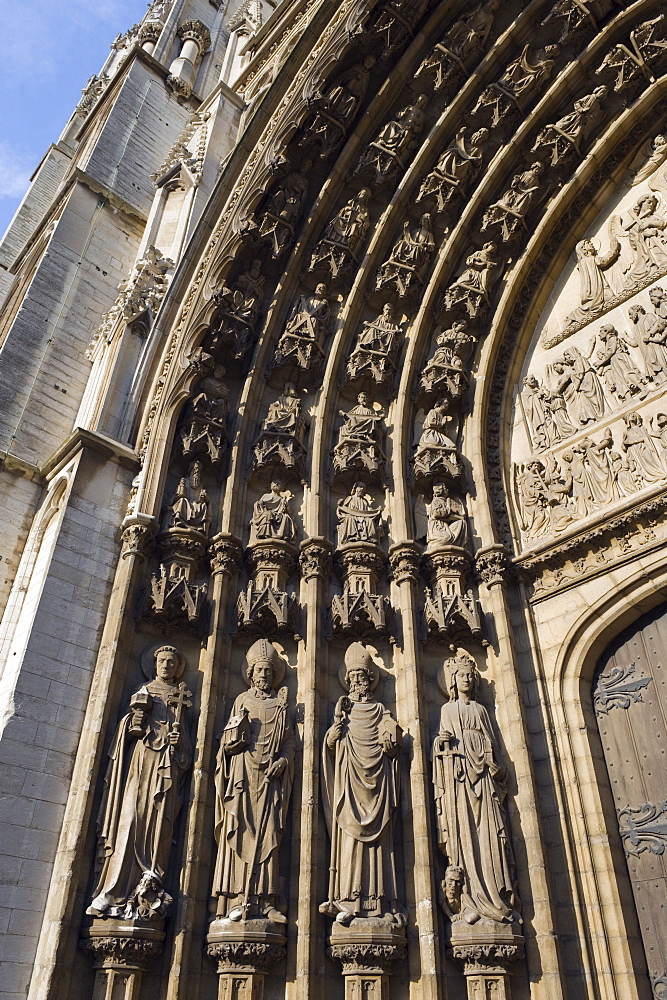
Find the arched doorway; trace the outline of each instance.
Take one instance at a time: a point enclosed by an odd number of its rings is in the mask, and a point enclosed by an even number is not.
[[[654,996],[659,1000],[667,999],[667,604],[662,604],[622,633],[601,656],[593,683],[592,696],[617,816],[620,837],[625,854]]]

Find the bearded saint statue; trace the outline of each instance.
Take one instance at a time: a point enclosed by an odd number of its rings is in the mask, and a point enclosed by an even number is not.
[[[368,651],[361,643],[355,642],[348,648],[345,658],[344,686],[350,691],[336,703],[333,724],[325,735],[323,754],[323,793],[326,819],[331,841],[329,899],[320,906],[320,911],[335,918],[337,924],[348,925],[357,917],[375,917],[400,926],[405,924],[404,909],[399,905],[394,860],[393,827],[398,805],[399,779],[398,751],[400,738],[397,724],[383,704],[374,698],[372,692],[379,680],[379,673]]]
[[[279,850],[284,831],[294,775],[295,736],[288,715],[286,686],[277,690],[284,675],[284,664],[273,644],[261,638],[247,651],[245,676],[251,688],[236,698],[228,721],[222,734],[215,775],[215,837],[218,847],[212,893],[217,899],[217,916],[231,920],[264,919],[277,924],[286,924],[286,908],[279,889]]]

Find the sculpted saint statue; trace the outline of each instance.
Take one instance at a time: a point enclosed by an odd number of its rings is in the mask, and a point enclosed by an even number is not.
[[[267,415],[262,426],[262,431],[280,434],[287,434],[297,436],[302,426],[301,403],[294,383],[287,383],[282,394],[268,407]]]
[[[237,697],[222,735],[216,766],[215,836],[218,847],[212,891],[217,900],[217,916],[234,921],[261,918],[280,924],[286,923],[286,906],[279,900],[279,849],[284,830],[292,787],[294,770],[295,740],[287,709],[287,687],[277,690],[284,673],[284,665],[274,646],[262,638],[251,646],[246,656],[247,666],[244,674],[250,689]]]
[[[295,528],[290,509],[291,492],[283,490],[283,485],[278,479],[271,483],[270,492],[266,493],[254,504],[250,527],[250,544],[267,539],[279,539],[290,542],[295,536]]]
[[[189,476],[181,478],[171,503],[167,509],[169,523],[168,527],[195,529],[207,534],[210,519],[208,494],[201,484],[202,462],[196,461],[191,464]]]
[[[511,923],[520,921],[514,886],[514,861],[504,808],[504,771],[497,761],[498,749],[487,711],[476,699],[479,685],[479,675],[473,659],[465,655],[448,660],[445,665],[450,700],[442,707],[439,731],[433,745],[433,775],[439,846],[451,867],[459,869],[458,892],[452,892],[453,885],[444,887],[449,919],[475,923],[479,921]]]
[[[363,188],[343,206],[339,212],[328,224],[325,233],[325,238],[332,242],[346,247],[353,253],[359,248],[370,225],[370,217],[368,209],[368,202],[370,198],[370,188]]]
[[[405,926],[405,916],[398,902],[394,860],[393,825],[397,809],[399,788],[398,753],[400,736],[397,724],[383,704],[373,698],[372,691],[379,679],[379,673],[365,647],[356,641],[348,648],[345,658],[345,685],[350,691],[336,703],[333,726],[326,732],[323,753],[323,791],[325,814],[331,840],[329,899],[320,906],[320,911],[334,917],[337,923],[348,925],[357,917],[380,917],[393,924]]]
[[[300,295],[292,310],[275,351],[274,362],[275,366],[281,366],[291,359],[303,368],[308,369],[322,357],[322,344],[326,336],[331,313],[327,295],[327,286],[323,283],[318,283],[314,294],[307,293]]]
[[[381,508],[374,506],[372,499],[366,492],[366,487],[364,483],[358,482],[353,485],[350,495],[343,500],[339,500],[336,509],[338,520],[338,544],[342,545],[349,542],[369,542],[378,543],[380,535],[380,528]]]
[[[450,545],[465,546],[467,539],[466,509],[463,501],[451,495],[446,485],[440,483],[433,486],[433,498],[431,503],[425,506],[428,520],[427,525],[427,542],[429,547],[433,549],[439,543]]]
[[[161,888],[171,849],[174,824],[181,807],[183,783],[192,758],[187,733],[182,727],[182,710],[191,706],[190,695],[184,683],[177,683],[184,670],[183,658],[175,647],[166,645],[154,650],[155,676],[131,697],[128,713],[121,719],[112,741],[97,825],[101,867],[93,899],[86,912],[95,917],[162,918],[172,900]]]
[[[467,143],[467,128],[463,126],[457,134],[453,143],[440,157],[435,168],[423,181],[417,200],[419,202],[432,195],[437,197],[438,211],[442,211],[455,193],[463,195],[466,184],[481,165],[483,152],[483,145],[489,134],[487,128],[482,128],[473,133],[469,140],[470,149]]]

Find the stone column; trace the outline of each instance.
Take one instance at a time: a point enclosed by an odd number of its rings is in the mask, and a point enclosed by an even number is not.
[[[287,984],[286,996],[293,1000],[310,1000],[317,992],[317,972],[323,966],[322,924],[317,911],[319,838],[320,826],[320,714],[321,682],[326,655],[326,645],[323,640],[321,615],[315,610],[324,607],[332,565],[332,543],[326,538],[318,536],[304,539],[300,544],[301,593],[307,607],[304,660],[299,681],[299,699],[303,704],[303,718],[309,722],[303,728],[302,759],[302,775],[296,778],[293,805],[294,812],[300,808],[299,843],[295,841],[292,858],[298,869],[295,879],[297,885],[298,903],[296,919],[299,932],[296,941],[296,975],[294,985]]]
[[[149,54],[153,54],[160,35],[163,29],[164,25],[158,21],[146,21],[141,27],[139,31],[139,39],[143,50]]]
[[[437,917],[434,901],[437,897],[434,881],[435,866],[429,802],[431,782],[427,764],[429,753],[426,713],[423,706],[422,679],[419,667],[421,651],[417,628],[418,588],[421,547],[412,540],[390,546],[389,557],[396,597],[391,600],[400,609],[401,633],[399,643],[403,661],[397,672],[397,697],[404,705],[399,717],[404,716],[412,742],[409,776],[411,792],[411,803],[402,802],[403,809],[412,805],[412,815],[403,812],[404,829],[413,829],[413,842],[411,847],[414,870],[414,912],[410,912],[408,922],[408,965],[411,978],[420,981],[423,1000],[435,1000],[439,997],[438,978],[441,963]]]
[[[183,42],[180,54],[172,63],[169,68],[169,74],[166,81],[168,87],[181,99],[188,99],[192,92],[195,80],[197,61],[209,47],[211,41],[209,29],[200,20],[189,20],[180,25],[177,33]]]
[[[176,899],[173,921],[175,929],[170,975],[166,995],[167,1000],[185,1000],[198,992],[200,971],[193,957],[193,938],[200,941],[196,924],[198,888],[206,857],[192,847],[203,828],[208,802],[208,791],[214,765],[215,754],[212,749],[215,731],[216,706],[225,682],[225,672],[218,666],[229,661],[229,640],[226,627],[227,607],[242,558],[242,543],[236,536],[219,532],[211,540],[208,549],[211,567],[210,599],[213,610],[213,619],[206,649],[202,653],[200,664],[202,675],[190,800],[187,806],[187,822],[181,864],[181,890]]]
[[[93,995],[93,1000],[139,1000],[142,975],[151,959],[160,953],[165,935],[163,930],[151,927],[141,927],[119,920],[106,920],[95,924],[83,935],[82,946],[94,956],[96,973]]]
[[[367,926],[360,932],[357,926],[344,927],[338,924],[333,925],[328,952],[331,957],[340,961],[345,984],[345,1000],[390,1000],[389,977],[391,963],[405,959],[406,953],[406,939],[404,928],[388,928],[385,923],[368,918],[364,922]]]
[[[463,963],[463,971],[466,982],[468,1000],[511,1000],[509,964],[524,957],[524,938],[513,932],[511,925],[500,926],[486,934],[477,932],[469,925],[465,929],[458,923],[451,939],[451,948],[447,953],[453,958]]]

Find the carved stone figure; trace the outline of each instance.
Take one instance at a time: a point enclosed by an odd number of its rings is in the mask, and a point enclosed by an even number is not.
[[[556,166],[567,160],[573,152],[581,153],[581,142],[602,118],[602,103],[608,94],[607,86],[600,86],[591,93],[574,102],[573,111],[556,122],[545,126],[539,133],[533,147],[533,152],[543,149],[549,150],[551,155],[551,165]]]
[[[338,522],[337,534],[339,546],[352,542],[367,542],[376,543],[380,540],[381,530],[381,508],[375,506],[372,498],[367,494],[365,483],[358,482],[353,484],[350,494],[344,499],[338,501],[336,511]]]
[[[296,534],[295,527],[290,508],[291,493],[284,490],[283,484],[278,480],[274,480],[268,493],[263,494],[253,507],[253,513],[250,525],[250,545],[268,539],[280,539],[291,543]]]
[[[462,274],[446,290],[444,298],[444,305],[447,310],[459,305],[464,306],[469,316],[474,319],[488,308],[490,300],[491,271],[501,263],[494,259],[496,245],[492,242],[486,242],[481,250],[473,251],[466,259],[466,267]]]
[[[487,711],[478,701],[479,675],[472,657],[462,655],[445,662],[449,700],[442,706],[439,730],[433,745],[433,775],[439,846],[450,866],[454,866],[462,872],[461,892],[456,891],[448,915],[451,921],[514,923],[520,921],[515,886],[514,862],[510,834],[504,808],[504,770],[498,761],[498,746]]]
[[[405,222],[402,236],[395,243],[389,258],[382,266],[377,274],[375,286],[377,290],[393,287],[400,297],[404,297],[421,278],[423,270],[435,248],[435,239],[431,226],[431,215],[425,212],[419,226],[411,230],[409,221]]]
[[[295,739],[287,708],[287,688],[278,688],[284,674],[284,666],[274,646],[263,638],[251,645],[246,656],[245,678],[250,689],[236,698],[221,738],[215,773],[216,798],[215,835],[218,846],[212,893],[217,899],[217,916],[237,921],[261,918],[277,924],[286,924],[286,906],[279,896],[279,850],[285,827],[294,774]]]
[[[562,24],[562,30],[559,42],[564,44],[587,29],[595,30],[597,24],[609,13],[613,6],[613,0],[556,0],[542,24],[546,25],[553,19],[559,19]]]
[[[630,31],[628,40],[612,47],[602,61],[596,72],[600,74],[609,71],[615,74],[614,89],[617,93],[632,86],[638,81],[645,81],[647,73],[651,75],[667,58],[667,40],[665,36],[665,15],[661,12],[656,18],[642,22]]]
[[[436,340],[437,348],[423,370],[420,380],[420,387],[428,394],[436,392],[442,397],[447,397],[452,403],[461,400],[469,385],[468,378],[464,371],[464,365],[469,353],[469,347],[476,339],[466,332],[466,322],[454,321],[450,327],[439,334]]]
[[[424,109],[427,103],[427,96],[419,95],[414,104],[408,104],[396,114],[396,118],[387,123],[381,130],[375,141],[371,142],[361,155],[354,172],[374,171],[374,183],[377,185],[394,180],[399,170],[406,166],[408,154],[412,151],[423,128],[425,120]]]
[[[92,901],[86,912],[94,917],[122,917],[126,919],[161,919],[172,901],[161,886],[171,851],[174,824],[181,808],[183,783],[192,759],[187,730],[182,728],[184,709],[190,707],[190,694],[184,683],[176,683],[184,670],[184,659],[174,646],[161,646],[153,652],[155,675],[132,696],[128,712],[120,721],[109,751],[109,760],[98,818],[98,847],[101,867]]]
[[[266,207],[259,220],[259,236],[270,243],[273,257],[276,258],[292,246],[294,240],[295,226],[302,212],[308,191],[308,175],[312,167],[312,161],[307,159],[300,165],[300,169],[290,170],[275,186],[267,198]],[[257,228],[257,224],[249,220],[247,229]]]
[[[429,477],[439,474],[444,474],[455,480],[461,479],[462,467],[455,442],[445,431],[454,423],[454,419],[448,411],[447,405],[441,402],[431,408],[426,415],[422,427],[422,431],[414,458],[414,467],[415,475]]]
[[[613,293],[604,273],[618,259],[621,249],[619,241],[615,240],[607,254],[600,255],[592,241],[586,238],[575,246],[580,285],[580,306],[567,318],[570,324],[594,318],[603,308],[606,302],[613,297]]]
[[[660,385],[667,377],[667,319],[658,318],[655,314],[647,312],[641,304],[634,304],[629,308],[628,313],[629,318],[636,330],[637,340],[627,339],[630,346],[639,348],[644,362],[646,380]]]
[[[465,547],[468,535],[465,504],[461,499],[452,495],[444,483],[436,483],[433,488],[433,497],[431,503],[424,505],[427,516],[427,551],[439,545],[453,545]]]
[[[294,383],[287,382],[283,392],[268,408],[267,415],[263,422],[261,431],[253,450],[253,464],[255,469],[270,465],[282,465],[285,469],[294,471],[302,477],[305,451],[303,440],[306,426],[301,403]]]
[[[528,425],[533,447],[539,450],[544,450],[560,439],[560,434],[551,409],[551,396],[547,388],[541,385],[536,377],[529,375],[524,378],[521,398],[523,409]]]
[[[225,368],[221,365],[215,365],[212,372],[199,383],[198,390],[187,407],[185,417],[180,432],[182,442],[183,456],[189,457],[199,453],[205,454],[213,466],[219,466],[227,446],[226,429],[226,422],[229,406],[228,402],[229,390],[224,380]]]
[[[404,911],[399,904],[395,872],[393,826],[397,810],[399,789],[398,756],[400,736],[397,724],[382,703],[374,699],[372,692],[378,682],[378,671],[369,653],[361,643],[354,643],[348,648],[345,658],[345,686],[350,693],[339,698],[334,711],[334,722],[325,735],[323,755],[323,798],[331,842],[330,880],[328,900],[320,906],[320,911],[334,917],[337,923],[346,926],[355,919],[374,917],[403,926],[405,922]]]
[[[626,453],[629,469],[639,480],[646,484],[661,482],[665,479],[665,472],[658,456],[650,434],[644,425],[642,418],[639,413],[632,411],[623,416],[625,427],[622,438],[622,450]]]
[[[534,162],[529,169],[513,177],[510,189],[504,193],[501,199],[486,210],[481,227],[482,231],[499,226],[503,241],[509,241],[520,227],[526,229],[525,218],[536,197],[539,188],[540,178],[544,170],[543,164],[539,162]]]
[[[316,288],[314,294],[305,293],[300,295],[292,310],[275,351],[273,363],[276,368],[291,362],[303,369],[319,370],[324,355],[323,346],[331,316],[327,286],[321,282]]]
[[[391,303],[386,303],[381,314],[372,321],[367,321],[362,324],[362,329],[357,336],[357,342],[347,364],[346,371],[348,379],[353,380],[366,376],[371,377],[378,385],[392,380],[395,373],[395,342],[401,326],[394,321],[394,310]]]
[[[324,95],[316,94],[309,102],[315,113],[306,130],[306,134],[301,143],[312,142],[318,144],[320,156],[324,157],[335,151],[343,142],[367,92],[370,72],[376,61],[375,56],[369,54],[364,58],[363,62],[354,66],[339,77]]]
[[[548,408],[553,418],[560,439],[563,439],[576,431],[576,424],[572,422],[568,409],[568,403],[571,399],[574,392],[571,379],[562,361],[556,361],[551,366],[547,366],[547,375],[553,383],[550,387],[548,402]]]
[[[553,71],[554,61],[560,50],[559,45],[548,45],[543,48],[531,51],[531,45],[527,43],[518,59],[508,65],[505,71],[498,81],[486,88],[482,93],[473,109],[472,114],[479,114],[484,111],[491,116],[491,124],[495,127],[503,121],[515,110],[523,110],[529,101],[536,93],[541,83],[548,79]]]
[[[323,239],[318,242],[312,252],[309,270],[313,271],[321,267],[327,267],[334,278],[347,272],[356,261],[370,224],[368,205],[371,191],[367,188],[362,188],[357,195],[348,201],[327,225]]]
[[[612,325],[605,325],[598,331],[598,338],[602,346],[593,365],[600,373],[610,394],[617,396],[622,401],[642,391],[645,380],[632,361],[626,344]]]
[[[566,503],[570,487],[549,475],[544,463],[538,459],[531,459],[518,471],[517,480],[518,495],[523,523],[523,530],[528,538],[537,538],[547,534],[557,534],[567,529],[575,519],[567,508]]]
[[[483,152],[482,148],[489,135],[487,128],[480,129],[473,133],[469,141],[469,149],[466,140],[467,128],[463,127],[459,131],[453,143],[440,157],[435,168],[422,183],[417,199],[420,202],[432,197],[436,198],[438,212],[442,212],[455,196],[463,197],[479,169],[481,165]]]
[[[189,476],[180,478],[174,497],[167,509],[168,527],[194,529],[207,535],[210,521],[210,506],[208,496],[201,483],[202,463],[196,460],[190,467]]]
[[[651,154],[643,165],[637,171],[632,179],[632,185],[637,185],[652,175],[667,159],[667,137],[660,134],[653,139]]]
[[[570,413],[579,425],[583,426],[600,418],[605,410],[604,396],[598,375],[590,363],[574,345],[563,353],[563,360],[570,382],[572,392],[569,402]]]
[[[339,411],[344,420],[339,432],[339,440],[334,449],[333,458],[333,466],[334,474],[357,468],[364,470],[371,475],[381,477],[384,464],[384,454],[382,446],[384,411],[378,404],[368,405],[368,396],[364,391],[358,394],[358,404],[347,412]]]
[[[499,5],[499,0],[488,0],[487,4],[480,4],[466,16],[455,22],[445,35],[442,43],[438,43],[428,57],[423,61],[418,70],[416,76],[432,76],[434,91],[439,91],[451,80],[465,73],[466,69],[466,61],[472,55],[483,51],[493,23],[494,13]]]
[[[224,285],[215,295],[215,300],[219,308],[219,313],[214,321],[213,334],[213,347],[225,343],[231,344],[233,356],[238,359],[243,356],[252,342],[255,323],[259,315],[263,300],[265,279],[261,273],[261,261],[257,259],[252,261],[249,270],[242,273],[231,286]]]

